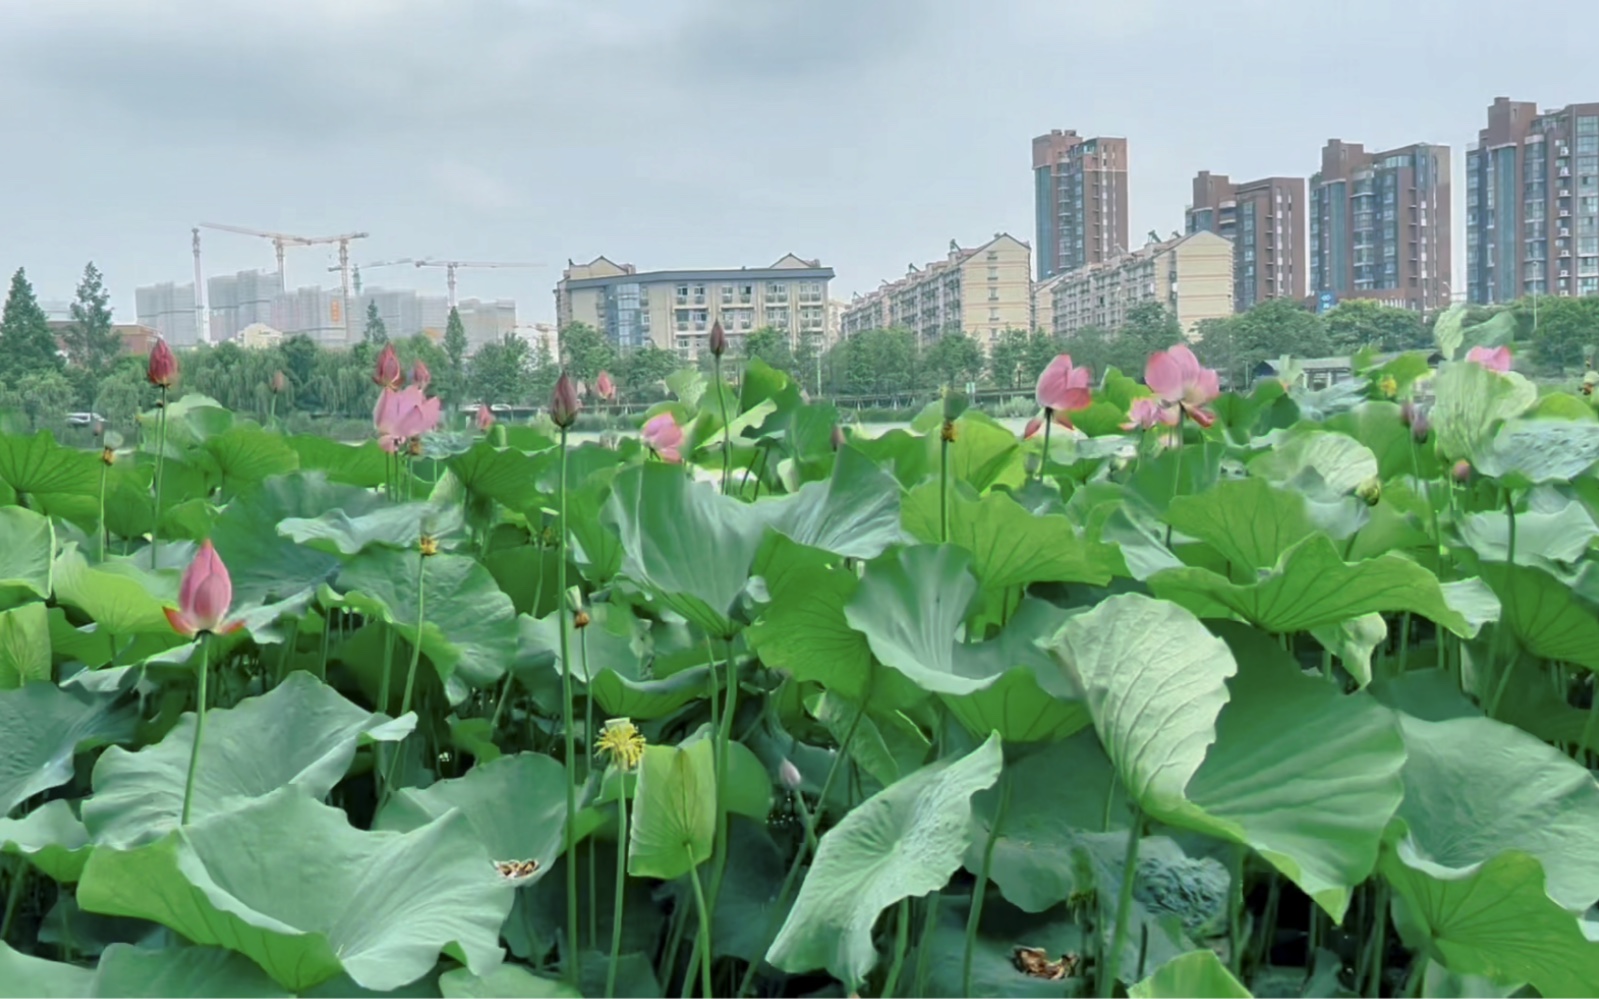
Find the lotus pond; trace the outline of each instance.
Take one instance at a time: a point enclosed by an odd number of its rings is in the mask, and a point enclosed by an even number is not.
[[[951,399],[876,437],[839,430],[839,414],[758,361],[670,379],[675,397],[614,446],[566,440],[578,396],[569,382],[534,425],[438,428],[438,402],[384,374],[373,441],[360,446],[278,433],[165,383],[162,405],[101,452],[64,447],[45,434],[0,434],[0,996],[461,996],[862,995],[889,996],[1567,996],[1599,993],[1599,789],[1589,768],[1599,750],[1599,571],[1599,422],[1585,397],[1538,390],[1447,316],[1439,322],[1441,366],[1407,354],[1317,393],[1273,381],[1227,395],[1181,348],[1155,356],[1141,378],[1055,364],[1039,378],[1040,419],[1022,436]]]

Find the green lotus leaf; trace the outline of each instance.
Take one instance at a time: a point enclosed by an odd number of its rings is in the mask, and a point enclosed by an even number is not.
[[[291,996],[249,959],[232,951],[215,947],[173,947],[151,950],[124,943],[112,943],[102,954],[88,995],[157,999],[169,996],[205,996],[220,999],[272,999]]]
[[[939,469],[937,449],[938,440],[936,435],[929,437],[899,429],[894,429],[874,436],[852,434],[848,446],[867,456],[877,465],[889,471],[904,488],[911,489]]]
[[[463,777],[439,782],[422,789],[412,788],[400,789],[374,820],[373,829],[409,832],[427,825],[454,809],[460,809],[484,849],[494,860],[536,860],[540,866],[533,879],[544,877],[564,850],[566,774],[563,765],[548,756],[525,752],[477,765]],[[575,828],[577,839],[586,838],[604,819],[597,811],[587,808],[579,813]]]
[[[1286,634],[1335,625],[1372,613],[1411,611],[1467,638],[1478,630],[1449,599],[1454,592],[1441,587],[1435,575],[1416,563],[1391,554],[1353,564],[1345,563],[1329,538],[1319,534],[1310,536],[1283,555],[1274,569],[1255,582],[1241,585],[1207,569],[1186,567],[1159,572],[1148,580],[1152,592],[1206,618],[1239,616],[1268,632]]]
[[[825,727],[841,747],[853,727],[854,736],[848,740],[848,753],[857,765],[884,788],[921,767],[926,761],[931,742],[918,726],[901,711],[862,711],[862,707],[852,703],[832,690],[827,690],[818,699],[813,710],[817,721]]]
[[[792,974],[824,967],[851,990],[856,990],[879,959],[871,931],[881,911],[899,900],[940,890],[958,868],[971,840],[972,795],[998,781],[1002,765],[1001,741],[996,734],[964,758],[932,764],[900,780],[854,808],[822,837],[813,863],[788,916],[766,956],[771,964]]]
[[[550,497],[540,489],[539,476],[551,468],[551,462],[559,462],[559,451],[530,454],[515,448],[497,447],[483,440],[461,454],[450,457],[447,463],[451,471],[467,490],[520,512],[535,510],[549,503]]]
[[[285,474],[299,468],[299,455],[281,436],[249,423],[236,423],[231,427],[205,441],[205,449],[218,467],[224,488],[232,487],[235,493],[239,484],[254,484],[271,476]]]
[[[0,611],[0,690],[9,690],[34,682],[52,680],[52,655],[48,612],[44,604],[35,602]]]
[[[1533,405],[1537,397],[1537,387],[1516,372],[1501,374],[1493,372],[1479,364],[1463,361],[1446,365],[1434,379],[1435,403],[1431,411],[1431,420],[1436,432],[1439,449],[1448,460],[1471,459],[1475,463],[1491,449],[1494,429],[1503,421],[1517,417]]]
[[[77,881],[92,847],[87,831],[66,799],[53,799],[18,819],[0,818],[0,851],[25,857],[36,867],[54,880],[63,884]]]
[[[441,974],[439,981],[440,991],[444,999],[581,999],[582,993],[565,983],[558,980],[537,976],[523,966],[508,963],[500,965],[481,977],[461,967]]]
[[[839,452],[829,480],[805,484],[790,496],[757,504],[755,509],[774,530],[800,544],[850,558],[872,559],[903,539],[900,527],[900,489],[894,478],[857,451],[846,447]]]
[[[7,999],[81,999],[92,994],[94,971],[90,969],[40,958],[16,950],[0,940],[0,997]]]
[[[1064,515],[1039,516],[1032,514],[1008,494],[993,492],[979,498],[963,486],[948,497],[949,543],[960,546],[972,554],[972,570],[985,587],[995,591],[1045,581],[1106,585],[1121,565],[1112,547],[1083,539]],[[943,537],[939,521],[940,489],[935,482],[914,489],[904,503],[903,517],[906,530],[924,543],[935,544]]]
[[[1221,962],[1214,950],[1204,949],[1184,954],[1163,964],[1147,978],[1131,986],[1128,990],[1129,999],[1251,999],[1252,993],[1242,985]]]
[[[284,441],[297,453],[300,469],[308,473],[321,472],[329,482],[371,489],[383,486],[390,475],[389,467],[394,458],[382,450],[374,438],[354,445],[320,435],[306,434],[287,437]]]
[[[359,517],[383,506],[382,499],[363,489],[334,483],[322,473],[301,471],[266,480],[261,487],[231,501],[216,523],[211,538],[232,579],[236,607],[257,603],[267,605],[307,601],[319,586],[332,580],[339,567],[338,557],[261,528],[287,520],[315,518],[333,510],[341,510],[348,517]]]
[[[1263,478],[1250,478],[1218,482],[1214,488],[1200,494],[1178,497],[1173,500],[1167,513],[1167,520],[1175,531],[1208,543],[1238,569],[1267,569],[1275,565],[1284,552],[1318,530],[1308,512],[1305,498],[1301,494],[1276,488]]]
[[[1556,562],[1570,563],[1578,561],[1586,552],[1594,539],[1599,537],[1599,527],[1581,502],[1568,502],[1549,510],[1529,510],[1515,514],[1515,560],[1518,565],[1539,565],[1547,567]],[[1456,522],[1462,538],[1483,561],[1506,562],[1509,556],[1510,519],[1502,509],[1464,514]]]
[[[1291,484],[1304,478],[1307,472],[1313,472],[1332,494],[1350,493],[1364,481],[1378,474],[1379,467],[1375,454],[1365,445],[1345,434],[1319,429],[1300,430],[1296,429],[1283,435],[1269,450],[1249,463],[1249,472],[1281,485]]]
[[[191,814],[195,821],[236,810],[279,789],[290,786],[314,799],[327,795],[350,768],[358,743],[364,740],[398,741],[415,728],[414,716],[396,720],[361,709],[305,671],[297,671],[263,696],[244,699],[231,709],[210,709],[197,768]],[[160,742],[132,753],[113,746],[102,754],[94,769],[94,792],[84,804],[83,819],[96,843],[121,848],[143,845],[163,836],[179,824],[196,717],[187,712]]]
[[[1520,485],[1567,481],[1577,478],[1599,461],[1599,424],[1566,420],[1541,419],[1537,420],[1509,420],[1501,426],[1490,443],[1476,460],[1477,469],[1485,474],[1513,481]]]
[[[688,746],[647,746],[640,764],[628,852],[628,874],[670,880],[681,877],[711,857],[716,831],[716,788],[712,741],[703,738]]]
[[[23,500],[35,494],[71,494],[97,497],[101,466],[96,455],[57,444],[48,430],[27,437],[0,433],[0,479]]]
[[[514,890],[499,878],[463,815],[447,815],[409,833],[365,832],[349,826],[343,811],[325,806],[293,788],[283,788],[263,798],[173,832],[152,844],[132,850],[96,849],[84,871],[77,898],[84,910],[155,921],[201,945],[224,945],[252,959],[285,988],[301,992],[345,972],[360,987],[381,991],[400,987],[428,973],[446,948],[476,974],[486,973],[500,961],[499,929],[510,909]]]
[[[1380,614],[1372,613],[1334,625],[1313,629],[1312,634],[1321,645],[1339,659],[1345,669],[1361,689],[1373,680],[1371,657],[1376,648],[1388,639],[1387,620]]]
[[[31,683],[15,689],[0,691],[0,742],[8,751],[0,755],[0,815],[9,814],[17,805],[33,795],[68,782],[74,777],[74,754],[80,746],[131,740],[137,719],[131,705],[121,704],[116,696],[91,693],[76,687],[63,688],[49,683]]]
[[[1442,474],[1442,465],[1431,442],[1415,442],[1411,429],[1402,422],[1400,404],[1386,401],[1367,401],[1323,424],[1325,429],[1347,435],[1371,450],[1378,462],[1377,474],[1385,483],[1403,476],[1415,476],[1422,479],[1434,479]]]
[[[56,599],[61,603],[78,609],[93,619],[99,630],[118,636],[142,634],[171,635],[172,629],[163,608],[176,605],[177,579],[153,574],[129,561],[118,561],[91,566],[75,545],[68,544],[57,558],[54,567]]]
[[[28,600],[49,598],[52,587],[52,565],[54,558],[55,533],[48,518],[21,507],[0,506],[0,608],[9,608]]]
[[[461,513],[459,507],[441,508],[433,503],[417,502],[381,508],[353,517],[341,509],[327,511],[313,518],[285,518],[276,525],[279,533],[301,545],[306,545],[335,554],[354,555],[373,545],[415,550],[423,534],[438,539],[461,528]]]
[[[389,623],[409,643],[416,642],[421,611],[421,648],[444,682],[453,704],[466,695],[466,686],[482,688],[498,680],[517,652],[518,626],[512,600],[499,589],[489,571],[471,557],[441,553],[431,557],[391,548],[368,548],[349,560],[337,577],[349,605]],[[422,592],[419,598],[419,563]]]
[[[1503,622],[1527,651],[1544,658],[1571,662],[1593,670],[1599,670],[1599,616],[1592,605],[1578,597],[1571,588],[1541,569],[1530,566],[1485,562],[1478,566],[1483,578],[1499,598]]]

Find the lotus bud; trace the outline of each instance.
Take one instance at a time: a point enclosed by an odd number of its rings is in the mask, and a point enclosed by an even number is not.
[[[798,791],[803,781],[802,775],[796,766],[789,760],[785,758],[781,763],[779,769],[779,776],[784,786],[791,792]]]
[[[1023,432],[1023,439],[1030,439],[1038,433],[1042,429],[1044,422],[1042,418],[1038,417],[1034,417],[1028,421]]]
[[[274,372],[269,385],[270,391],[275,395],[283,394],[287,390],[288,386],[287,380],[283,371],[279,370]]]
[[[610,375],[605,371],[601,371],[596,378],[594,389],[597,396],[602,399],[609,401],[614,399],[616,395],[616,387]]]
[[[1369,506],[1376,506],[1382,497],[1382,484],[1379,478],[1374,476],[1364,480],[1356,487],[1355,495]]]
[[[571,427],[581,409],[581,405],[574,382],[564,371],[556,383],[549,408],[551,418],[557,427],[564,429]]]
[[[710,331],[708,341],[708,348],[714,357],[719,358],[727,351],[728,343],[724,330],[718,318],[713,324]]]
[[[485,404],[481,404],[475,416],[477,429],[486,432],[495,424],[496,420],[490,408]]]
[[[830,438],[831,447],[835,451],[840,449],[846,444],[846,439],[841,427],[837,424],[834,424],[831,431]]]
[[[180,586],[177,609],[165,608],[165,614],[173,629],[186,637],[207,633],[229,633],[243,626],[243,622],[224,622],[231,605],[233,591],[228,571],[209,540],[202,544],[193,561],[183,574]]]
[[[392,343],[385,345],[378,358],[374,368],[373,381],[382,388],[399,389],[402,378],[400,363]]]
[[[1418,412],[1418,407],[1411,401],[1407,401],[1401,404],[1400,411],[1400,420],[1403,425],[1408,427],[1412,426]]]
[[[148,357],[147,378],[151,385],[164,389],[169,389],[176,384],[178,373],[178,361],[164,339],[157,338]]]
[[[413,365],[411,372],[411,381],[413,385],[425,391],[431,380],[431,375],[427,365],[419,358]]]
[[[1411,424],[1411,429],[1414,440],[1418,443],[1425,442],[1430,432],[1430,420],[1425,410],[1418,409]]]
[[[1470,482],[1472,475],[1472,467],[1469,461],[1463,459],[1458,461],[1452,466],[1451,475],[1456,482],[1462,484],[1466,484]]]

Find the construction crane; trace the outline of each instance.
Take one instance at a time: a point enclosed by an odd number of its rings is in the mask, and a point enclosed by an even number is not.
[[[533,268],[546,266],[540,263],[449,261],[429,259],[413,261],[417,268],[430,266],[446,268],[449,308],[454,309],[457,303],[456,289],[457,285],[456,273],[458,268]]]
[[[359,296],[362,290],[361,270],[363,266],[368,269],[416,263],[413,258],[399,258],[401,259],[373,262],[363,265],[351,265],[354,293]],[[337,272],[341,269],[337,264],[326,269],[330,272]]]
[[[285,272],[285,248],[289,246],[310,246],[337,243],[339,250],[339,269],[342,275],[342,297],[340,309],[347,343],[351,337],[351,324],[349,315],[350,273],[348,248],[350,241],[370,237],[368,232],[358,232],[329,236],[304,236],[212,223],[200,223],[194,231],[194,250],[197,276],[199,272],[200,249],[198,227],[270,239],[275,249],[280,287],[287,291]]]

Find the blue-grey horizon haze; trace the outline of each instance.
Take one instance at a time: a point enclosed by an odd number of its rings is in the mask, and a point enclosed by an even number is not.
[[[601,253],[645,270],[766,264],[791,251],[835,268],[834,298],[847,298],[941,255],[952,238],[972,245],[1001,230],[1034,240],[1030,138],[1057,126],[1129,139],[1132,237],[1182,228],[1192,175],[1204,168],[1240,179],[1314,173],[1322,144],[1335,136],[1379,150],[1425,140],[1453,147],[1455,290],[1464,291],[1463,160],[1495,95],[1553,106],[1599,100],[1598,5],[1574,2],[1221,0],[1121,0],[1117,2],[928,0],[313,0],[0,0],[0,270],[25,266],[41,299],[68,299],[87,259],[103,270],[118,321],[132,321],[135,285],[191,281],[190,226],[205,221],[296,233],[371,232],[351,252],[356,263],[405,256],[543,262],[542,270],[461,271],[460,297],[515,297],[522,322],[553,320],[552,288],[568,258],[583,262]],[[275,266],[271,244],[244,235],[205,234],[206,276]],[[332,246],[288,250],[288,284],[337,286]],[[366,284],[444,292],[443,270],[398,268],[367,274]]]

